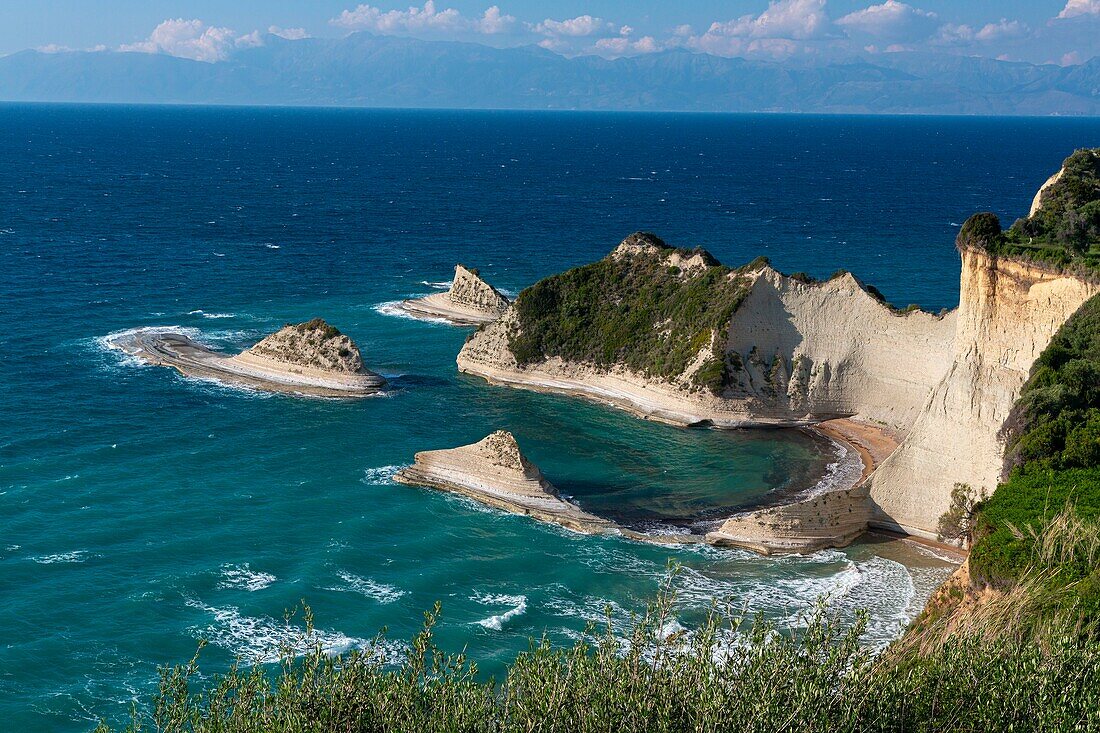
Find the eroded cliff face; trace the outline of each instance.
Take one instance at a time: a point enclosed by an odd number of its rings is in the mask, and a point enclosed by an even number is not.
[[[509,306],[509,301],[494,288],[472,271],[461,265],[456,265],[454,279],[449,292],[449,298],[452,304],[496,317],[503,313]]]
[[[875,505],[872,524],[934,538],[939,517],[948,509],[951,490],[956,483],[966,483],[976,490],[991,493],[1000,479],[1005,447],[1000,432],[1033,364],[1060,326],[1090,297],[1100,291],[1100,287],[1073,276],[1054,273],[1038,265],[992,256],[977,248],[962,249],[961,293],[950,367],[925,402],[907,437],[870,478],[870,495]]]
[[[934,385],[942,378],[948,368],[955,329],[955,312],[939,316],[920,311],[899,313],[881,303],[868,293],[850,273],[822,283],[804,283],[767,268],[760,272],[750,293],[735,314],[730,327],[726,353],[743,367],[736,372],[731,398],[742,400],[746,409],[758,414],[801,416],[856,416],[903,431],[909,428]]]

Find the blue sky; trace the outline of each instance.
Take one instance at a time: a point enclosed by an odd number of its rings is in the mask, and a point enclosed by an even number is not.
[[[913,49],[1037,62],[1076,63],[1100,54],[1100,0],[751,0],[668,2],[635,1],[443,0],[364,3],[329,0],[0,0],[0,55],[34,47],[43,50],[121,50],[165,53],[211,62],[223,61],[239,49],[260,44],[268,31],[290,37],[338,37],[357,30],[436,39],[472,41],[497,46],[536,44],[567,55],[594,53],[610,57],[651,53],[679,47],[721,55],[782,59],[805,57],[825,58]]]

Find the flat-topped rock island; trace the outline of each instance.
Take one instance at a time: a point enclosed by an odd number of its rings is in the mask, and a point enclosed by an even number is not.
[[[413,317],[431,320],[442,320],[458,326],[478,326],[496,321],[506,312],[511,302],[496,289],[480,277],[477,271],[457,264],[451,287],[445,292],[402,301],[398,307]]]
[[[511,432],[497,431],[476,443],[451,449],[417,452],[414,464],[399,471],[394,478],[398,482],[410,485],[427,487],[461,494],[492,507],[554,523],[579,532],[595,534],[616,530],[614,523],[588,513],[560,497],[557,490],[523,454]]]
[[[246,351],[234,355],[218,352],[186,335],[170,328],[137,329],[108,340],[109,345],[152,364],[173,367],[186,376],[210,379],[266,391],[325,397],[359,397],[377,393],[387,382],[382,376],[364,367],[359,349],[350,338],[321,318],[298,324],[289,324],[265,338]]]

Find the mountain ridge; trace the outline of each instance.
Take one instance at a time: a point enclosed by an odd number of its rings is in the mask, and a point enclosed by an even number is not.
[[[593,56],[564,57],[536,46],[497,48],[466,42],[420,40],[360,32],[338,39],[288,40],[269,35],[260,46],[239,50],[228,59],[215,64],[156,54],[106,51],[48,53],[30,50],[0,58],[0,100],[11,102],[71,102],[242,105],[727,112],[1100,115],[1100,56],[1076,66],[1039,65],[972,57],[934,55],[909,52],[813,63],[760,61],[715,56],[677,49],[647,55],[610,59]]]

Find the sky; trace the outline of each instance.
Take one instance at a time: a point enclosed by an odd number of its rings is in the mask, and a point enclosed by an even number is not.
[[[645,54],[680,48],[726,56],[777,60],[843,58],[911,50],[1068,65],[1082,62],[1100,54],[1100,0],[757,0],[688,0],[681,2],[594,0],[434,0],[363,3],[333,0],[0,0],[0,56],[31,48],[46,52],[81,50],[162,53],[213,63],[228,60],[239,50],[263,44],[270,33],[293,39],[337,37],[358,31],[441,40],[469,41],[495,46],[538,45],[564,55],[596,54],[610,58]]]

